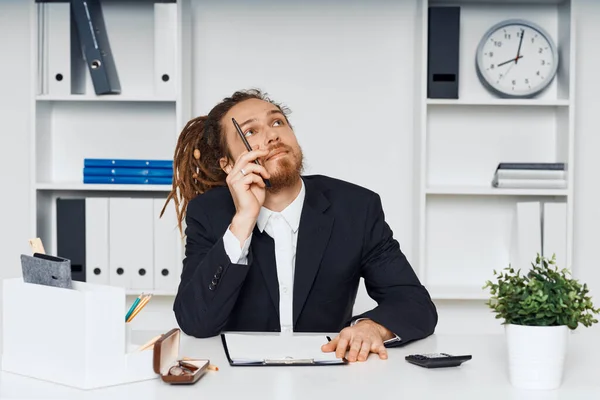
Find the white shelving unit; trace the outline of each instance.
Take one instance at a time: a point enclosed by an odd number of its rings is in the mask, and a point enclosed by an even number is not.
[[[426,188],[426,195],[455,195],[459,196],[464,195],[495,196],[537,196],[566,196],[569,190],[565,189],[531,189],[509,188],[498,188],[479,186],[435,186]]]
[[[56,254],[56,199],[61,198],[112,198],[119,197],[165,199],[172,185],[83,184],[83,170],[84,158],[172,159],[176,142],[181,130],[190,117],[191,92],[183,83],[189,81],[190,72],[189,51],[191,30],[189,20],[189,0],[177,1],[177,67],[175,79],[177,88],[174,96],[168,96],[155,92],[154,72],[154,0],[127,2],[116,0],[102,0],[102,8],[111,47],[117,66],[122,92],[118,95],[96,95],[88,72],[86,71],[86,94],[58,94],[45,92],[41,81],[45,61],[40,52],[45,32],[40,26],[39,3],[30,0],[32,25],[37,30],[32,34],[31,51],[33,63],[31,68],[34,91],[31,95],[31,105],[35,118],[31,124],[31,188],[34,201],[32,209],[33,230],[43,240],[47,253]],[[150,287],[144,289],[126,288],[129,295],[136,295],[142,292],[168,296],[174,295],[177,287],[167,290]],[[184,243],[178,247],[176,257],[167,265],[155,265],[154,268],[168,268],[179,276]],[[172,217],[173,235],[180,239],[176,221]]]
[[[545,106],[564,107],[569,107],[569,100],[545,100],[531,99],[527,100],[517,99],[479,99],[481,100],[473,99],[469,100],[455,99],[431,99],[427,98],[425,102],[429,105],[443,105],[466,106],[524,106],[541,107]]]
[[[511,230],[516,203],[522,201],[563,202],[567,203],[567,267],[571,266],[572,253],[574,124],[575,34],[570,1],[519,1],[467,0],[463,1],[421,0],[419,4],[420,21],[417,25],[416,64],[415,170],[419,171],[415,187],[417,210],[414,223],[418,259],[416,263],[419,275],[435,299],[460,300],[483,300],[490,296],[481,289],[492,272],[509,266]],[[537,23],[546,29],[556,42],[560,55],[560,63],[556,78],[545,92],[533,99],[501,99],[488,92],[478,79],[475,68],[475,54],[479,40],[492,25],[508,18],[521,18]],[[461,6],[459,81],[459,99],[427,99],[428,6]],[[568,164],[568,189],[496,189],[491,183],[498,162],[564,162]]]
[[[575,33],[570,1],[552,0],[415,0],[419,17],[415,25],[414,92],[415,195],[413,264],[423,282],[436,300],[481,300],[489,297],[481,288],[493,270],[508,266],[512,218],[516,203],[522,201],[565,202],[568,210],[567,240],[567,258],[569,265],[572,257],[574,149],[574,126]],[[122,86],[122,95],[96,96],[88,79],[86,94],[59,95],[42,93],[38,88],[30,94],[34,118],[31,124],[31,179],[33,224],[32,231],[42,238],[48,252],[56,252],[55,204],[58,197],[117,197],[166,198],[170,185],[88,185],[82,183],[83,158],[172,158],[176,140],[185,123],[191,119],[194,61],[201,70],[200,53],[192,45],[194,0],[177,0],[177,90],[174,96],[157,95],[154,91],[153,75],[154,51],[153,0],[120,1],[103,0],[102,4],[112,49],[118,68]],[[559,49],[561,59],[557,77],[543,94],[533,99],[499,99],[487,91],[479,81],[475,69],[475,50],[481,37],[494,23],[509,18],[528,19],[544,27],[553,37]],[[457,5],[461,7],[460,77],[459,99],[427,99],[428,6]],[[495,189],[490,184],[498,162],[568,162],[568,189]],[[38,82],[40,31],[32,35],[32,81]],[[134,296],[142,291],[165,296],[173,296],[175,291],[128,289],[127,293]],[[37,4],[31,0],[32,25],[37,26]],[[181,249],[173,265],[180,266],[183,253]],[[199,96],[194,106],[202,107]],[[197,74],[195,83],[203,83]]]
[[[156,96],[130,95],[118,95],[110,96],[112,95],[78,94],[68,96],[52,95],[36,95],[36,101],[51,101],[58,102],[62,101],[67,102],[85,101],[102,102],[146,102],[169,103],[176,104],[176,99],[167,97]]]

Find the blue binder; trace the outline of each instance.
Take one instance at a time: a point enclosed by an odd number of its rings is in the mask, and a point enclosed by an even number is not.
[[[142,177],[112,176],[84,176],[83,181],[84,184],[138,184],[145,185],[143,184],[156,185],[168,185],[172,184],[172,178],[168,177]]]
[[[139,177],[173,177],[173,170],[166,168],[145,168],[107,167],[84,167],[83,172],[83,176],[106,176]]]
[[[84,167],[113,167],[136,168],[164,168],[173,169],[173,160],[158,160],[136,159],[110,159],[90,158],[86,158],[84,161]]]

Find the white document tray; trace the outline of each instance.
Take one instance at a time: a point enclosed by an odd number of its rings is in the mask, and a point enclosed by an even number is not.
[[[92,284],[74,281],[72,289],[67,289],[27,283],[21,278],[3,280],[3,343],[2,370],[26,376],[82,389],[90,389],[158,378],[152,367],[153,350],[135,351],[136,346],[129,342],[129,336],[125,321],[126,308],[125,303],[126,297],[124,288]]]

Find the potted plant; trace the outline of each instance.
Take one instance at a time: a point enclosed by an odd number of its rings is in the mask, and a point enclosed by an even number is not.
[[[510,381],[513,386],[526,389],[557,389],[562,383],[564,362],[570,331],[575,330],[579,324],[588,327],[599,321],[594,317],[600,310],[594,308],[587,285],[571,278],[569,270],[557,268],[555,254],[550,260],[538,254],[530,270],[523,274],[510,266],[499,272],[493,270],[496,282],[487,281],[483,288],[489,288],[491,296],[487,304],[496,315],[496,319],[504,319],[508,358],[508,369]]]

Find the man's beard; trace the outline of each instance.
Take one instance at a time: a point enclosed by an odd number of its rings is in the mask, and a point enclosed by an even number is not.
[[[301,149],[299,146],[296,151],[289,146],[281,144],[274,147],[271,151],[281,148],[283,148],[288,151],[285,156],[275,160],[277,165],[275,171],[269,171],[271,187],[266,189],[271,193],[276,193],[286,188],[294,186],[298,181],[303,171],[303,154]]]

